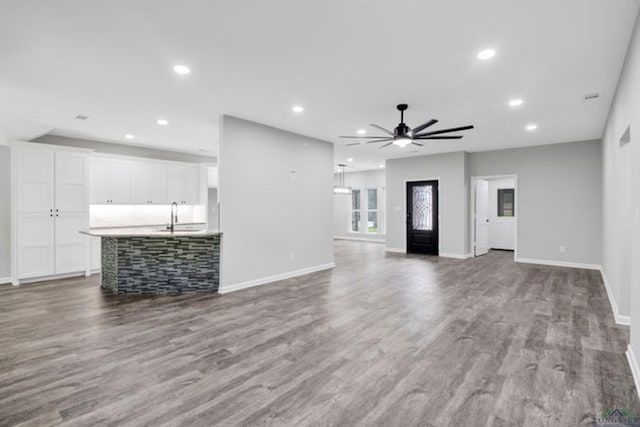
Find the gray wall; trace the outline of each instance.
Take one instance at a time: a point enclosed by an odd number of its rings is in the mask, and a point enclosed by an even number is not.
[[[372,171],[353,172],[345,174],[345,184],[355,189],[359,189],[364,193],[368,189],[378,188],[378,224],[380,232],[378,234],[354,233],[350,231],[351,196],[338,194],[334,196],[334,237],[365,239],[377,241],[384,241],[385,217],[385,200],[386,196],[385,181],[385,170],[374,170]],[[334,174],[334,183],[339,185],[339,174]],[[363,209],[363,214],[367,211]]]
[[[406,250],[406,230],[405,226],[406,210],[406,182],[423,180],[431,178],[440,178],[439,188],[440,194],[439,214],[440,218],[439,243],[440,253],[464,257],[466,244],[466,215],[465,168],[466,154],[462,152],[452,153],[388,160],[386,164],[386,175],[387,199],[386,203],[387,221],[386,245],[388,249]]]
[[[0,145],[0,279],[9,278],[11,274],[10,267],[10,225],[11,221],[10,194],[10,151],[9,147]]]
[[[217,163],[217,157],[202,156],[191,154],[132,145],[114,143],[83,139],[52,135],[46,135],[31,141],[33,142],[81,148],[92,149],[100,153],[137,157],[147,158],[159,160],[188,162],[193,163]]]
[[[222,116],[221,121],[219,176],[219,192],[222,239],[222,290],[249,282],[257,282],[273,276],[284,275],[299,270],[315,268],[333,263],[333,144],[228,116]],[[292,170],[296,174],[292,180]]]
[[[603,157],[603,272],[610,289],[616,315],[625,317],[624,321],[631,321],[631,347],[637,360],[640,360],[640,169],[640,91],[640,15],[638,15],[624,65],[603,135],[602,153]],[[625,144],[620,142],[626,128],[630,128],[630,141]]]
[[[601,249],[601,164],[600,141],[585,141],[525,148],[473,153],[468,156],[468,176],[516,174],[518,189],[517,199],[518,213],[517,246],[518,244],[518,258],[600,265],[602,260]],[[471,241],[470,236],[467,242],[467,252],[470,252]],[[560,253],[560,246],[566,246],[566,253]]]

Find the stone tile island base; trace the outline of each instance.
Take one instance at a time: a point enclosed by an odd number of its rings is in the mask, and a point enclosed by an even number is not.
[[[191,235],[170,235],[163,236],[103,236],[101,241],[102,253],[102,287],[109,289],[118,294],[168,294],[191,293],[208,293],[217,292],[219,287],[220,244],[221,234]]]

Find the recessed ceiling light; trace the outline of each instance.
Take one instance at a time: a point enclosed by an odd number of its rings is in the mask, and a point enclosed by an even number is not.
[[[353,158],[349,158],[347,159],[349,162],[353,162],[355,160]]]
[[[298,105],[294,105],[292,108],[292,112],[296,113],[300,113],[304,112],[304,108],[303,107]]]
[[[479,60],[487,60],[492,58],[496,55],[496,51],[493,49],[486,49],[481,51],[480,51],[477,56]]]
[[[514,107],[520,106],[522,105],[524,101],[521,99],[513,99],[509,101],[509,106]]]
[[[362,135],[366,134],[368,132],[364,129],[359,129],[358,131],[357,129],[357,134]]]
[[[184,65],[175,65],[173,69],[174,69],[174,72],[180,75],[186,75],[190,74],[190,68]]]
[[[131,134],[125,134],[125,138],[130,139],[130,140],[135,139],[135,135]]]
[[[380,168],[384,168],[386,166],[384,164],[380,164],[379,166]]]
[[[530,124],[525,127],[525,129],[528,131],[532,131],[536,130],[538,126],[536,125],[538,124]]]
[[[165,126],[169,124],[168,120],[164,119],[158,119],[157,122],[158,125]]]

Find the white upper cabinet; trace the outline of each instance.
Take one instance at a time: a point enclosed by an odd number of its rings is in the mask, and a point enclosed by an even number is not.
[[[91,163],[91,181],[90,196],[91,204],[130,204],[141,205],[146,204],[165,205],[175,201],[180,204],[200,204],[200,167],[195,165],[188,165],[172,164],[160,161],[153,161],[133,160],[95,156]]]
[[[168,169],[168,186],[169,202],[176,202],[179,204],[186,204],[190,205],[199,204],[200,188],[200,167],[194,166],[170,165]]]
[[[136,162],[133,169],[133,199],[135,204],[168,204],[168,191],[167,187],[168,179],[167,175],[168,169],[167,165],[163,163]]]
[[[131,204],[135,203],[133,196],[133,171],[136,164],[135,162],[127,160],[111,160],[109,166],[109,178],[110,194],[109,203],[116,204]]]

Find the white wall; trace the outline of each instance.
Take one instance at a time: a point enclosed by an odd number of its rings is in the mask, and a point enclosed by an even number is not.
[[[468,156],[469,175],[473,176],[492,175],[517,175],[518,195],[516,193],[518,222],[517,238],[519,259],[547,261],[596,267],[601,264],[601,168],[600,141],[582,141],[533,147],[473,153]],[[565,253],[560,253],[560,246],[567,248]],[[467,246],[471,248],[471,237]]]
[[[0,145],[0,280],[9,278],[11,274],[10,237],[11,213],[10,206],[10,182],[11,178],[10,169],[10,150],[8,146]]]
[[[603,135],[602,153],[603,173],[603,226],[602,230],[603,248],[603,271],[610,290],[610,295],[619,321],[628,321],[630,315],[631,329],[631,344],[636,356],[640,356],[640,190],[640,105],[640,25],[637,19],[625,63]],[[621,144],[621,137],[629,126],[631,137],[629,144]]]
[[[439,248],[441,255],[465,256],[466,250],[466,232],[468,228],[465,223],[467,204],[465,176],[466,152],[451,153],[387,160],[386,165],[386,179],[387,193],[386,210],[387,214],[386,237],[386,247],[390,250],[406,250],[406,181],[416,181],[439,178],[439,195],[440,199],[439,210]]]
[[[489,247],[492,248],[515,250],[514,244],[516,221],[516,217],[500,217],[498,215],[498,190],[503,189],[514,189],[515,184],[514,179],[489,179],[489,235]],[[515,214],[517,217],[518,212],[516,210]]]
[[[334,237],[364,239],[378,241],[384,241],[385,219],[385,170],[374,170],[372,171],[353,172],[345,174],[345,184],[355,189],[360,189],[362,192],[362,217],[364,222],[366,212],[367,202],[366,197],[367,189],[378,189],[378,222],[379,232],[376,234],[367,233],[364,226],[361,233],[354,233],[350,231],[351,211],[351,195],[334,195]],[[339,174],[334,174],[334,183],[339,185]]]
[[[228,116],[222,116],[221,121],[221,132],[219,158],[219,192],[222,239],[222,292],[245,286],[263,283],[269,279],[330,266],[333,262],[333,144]]]

